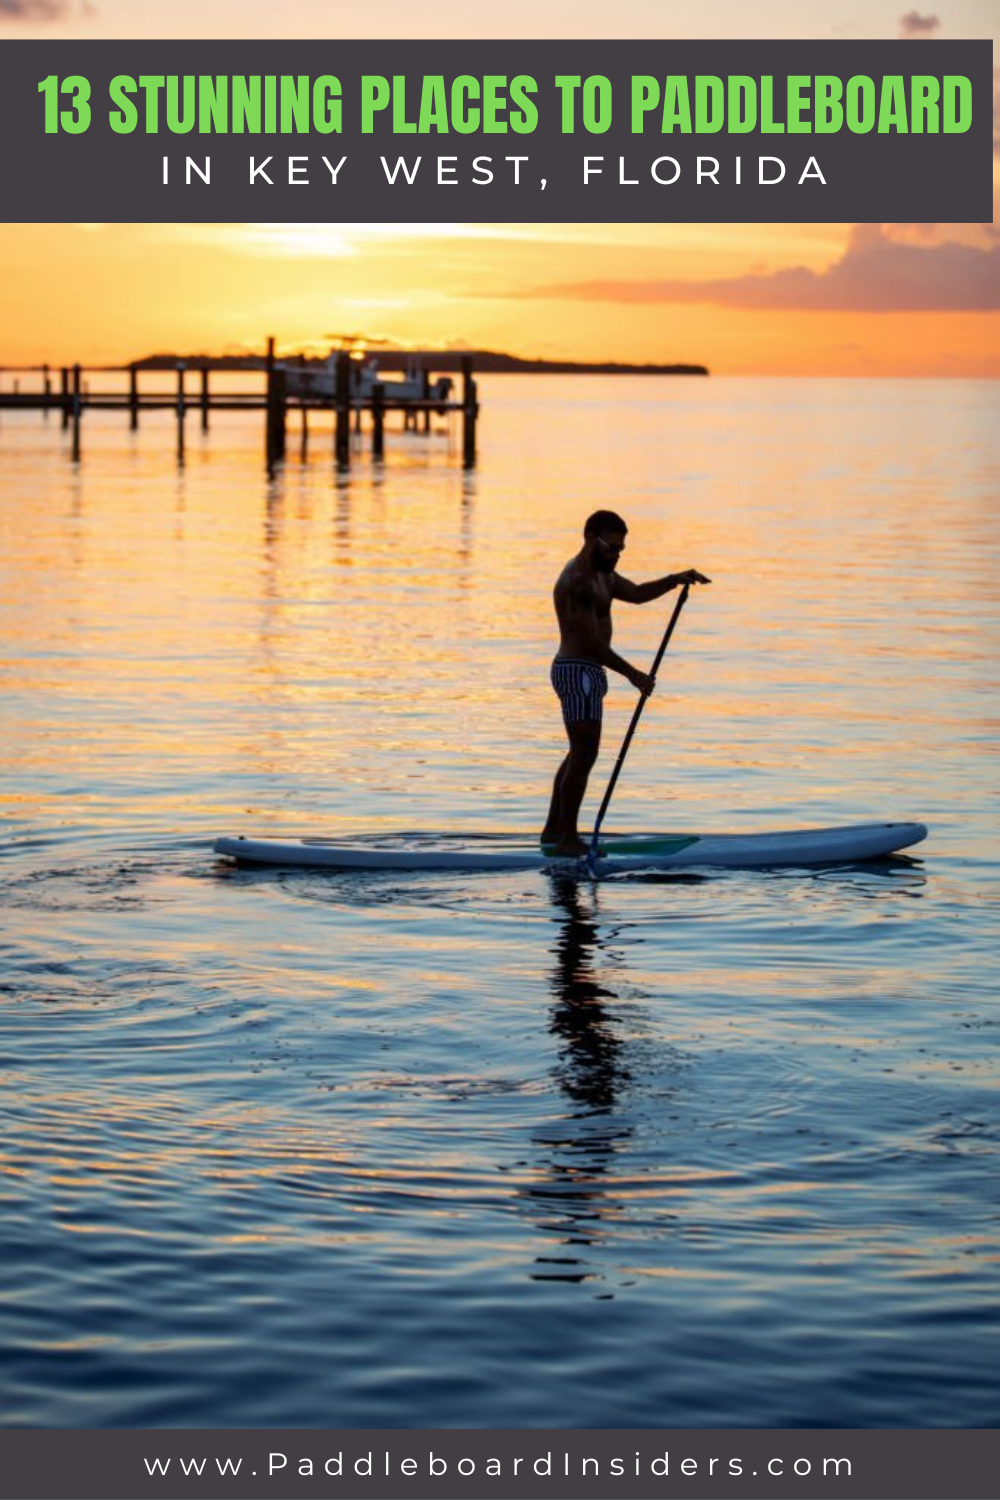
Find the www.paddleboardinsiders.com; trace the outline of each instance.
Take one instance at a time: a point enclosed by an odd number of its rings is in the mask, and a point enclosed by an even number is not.
[[[720,1478],[762,1472],[772,1477],[822,1477],[832,1481],[853,1476],[852,1461],[846,1457],[773,1456],[752,1460],[739,1455],[696,1457],[664,1449],[650,1458],[637,1450],[628,1455],[597,1456],[548,1450],[537,1454],[501,1454],[442,1456],[430,1450],[420,1455],[370,1450],[355,1454],[341,1450],[331,1455],[297,1454],[269,1451],[263,1461],[242,1457],[146,1457],[142,1460],[148,1475],[199,1478],[216,1473],[226,1477],[249,1473],[255,1478],[261,1468],[269,1476],[312,1478],[320,1474],[333,1478],[423,1477],[500,1478],[595,1477]]]

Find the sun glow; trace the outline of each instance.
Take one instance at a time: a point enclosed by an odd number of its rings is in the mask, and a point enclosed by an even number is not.
[[[705,363],[714,373],[1000,375],[1000,336],[991,269],[999,254],[991,231],[980,226],[286,223],[188,224],[5,224],[0,231],[0,366],[122,363],[154,352],[199,353],[261,352],[269,334],[285,352],[321,349],[331,330],[345,329],[411,346],[489,348],[532,358],[659,363]]]

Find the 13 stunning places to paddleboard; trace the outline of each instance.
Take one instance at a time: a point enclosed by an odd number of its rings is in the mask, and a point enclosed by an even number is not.
[[[853,862],[888,855],[922,842],[928,829],[915,821],[744,834],[666,834],[608,837],[601,845],[595,873],[603,876],[630,870],[703,867],[734,868],[802,867]],[[280,840],[221,837],[214,841],[214,851],[243,863],[344,869],[473,871],[546,869],[559,871],[585,869],[587,861],[551,854],[517,835],[484,835],[468,837],[426,833],[401,836],[397,839],[345,844],[319,838]]]

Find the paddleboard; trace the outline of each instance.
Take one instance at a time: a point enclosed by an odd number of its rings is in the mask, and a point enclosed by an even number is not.
[[[850,863],[891,854],[919,843],[928,835],[923,823],[902,822],[758,833],[708,835],[682,834],[609,836],[601,841],[597,874],[606,875],[629,870],[710,867],[741,869],[795,867]],[[246,864],[341,869],[401,871],[472,871],[545,869],[557,872],[585,872],[587,861],[550,854],[519,835],[454,836],[425,833],[343,843],[316,837],[287,841],[222,836],[214,841],[214,851]]]

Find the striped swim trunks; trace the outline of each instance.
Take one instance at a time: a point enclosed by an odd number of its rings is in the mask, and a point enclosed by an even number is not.
[[[563,717],[567,727],[580,722],[602,722],[603,699],[608,690],[608,680],[604,668],[598,664],[584,659],[557,657],[552,662],[551,681],[562,707]]]

